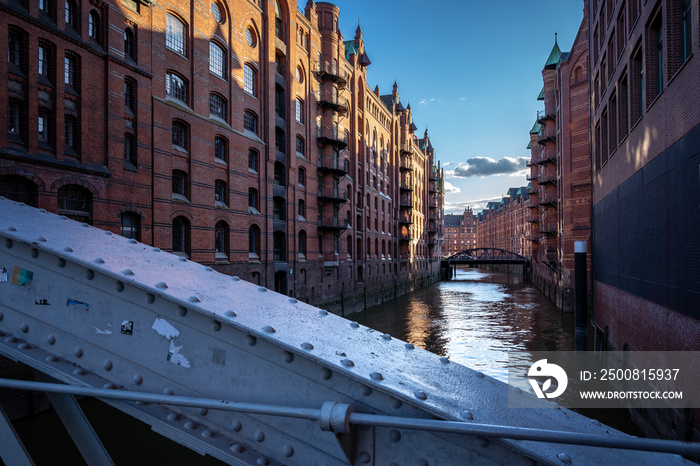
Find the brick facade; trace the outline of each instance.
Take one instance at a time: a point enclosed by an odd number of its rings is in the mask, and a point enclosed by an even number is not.
[[[476,217],[470,208],[466,208],[462,215],[450,214],[445,215],[444,220],[444,256],[451,256],[465,250],[477,248],[477,226]]]
[[[0,60],[0,84],[9,94],[0,105],[0,163],[0,194],[140,240],[299,299],[344,311],[346,303],[352,310],[404,292],[438,278],[443,204],[442,177],[428,133],[417,138],[411,108],[402,106],[396,85],[386,96],[369,86],[367,71],[370,62],[359,26],[352,40],[345,41],[338,28],[339,9],[333,4],[309,1],[304,12],[285,2],[221,1],[202,5],[180,0],[163,6],[136,0],[112,2],[77,0],[46,2],[48,11],[39,11],[37,1],[0,0],[0,30],[8,45],[8,60]]]
[[[476,224],[477,242],[480,247],[503,249],[529,258],[532,254],[531,243],[531,226],[527,219],[530,211],[531,201],[526,187],[509,188],[507,197],[503,197],[500,202],[489,202],[484,210],[477,215]]]

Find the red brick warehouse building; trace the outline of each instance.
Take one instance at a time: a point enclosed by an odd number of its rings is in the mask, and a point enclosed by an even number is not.
[[[438,278],[441,241],[442,181],[429,135],[417,138],[411,108],[402,106],[397,85],[385,96],[368,85],[367,68],[370,62],[359,26],[353,39],[345,42],[338,28],[339,9],[332,4],[309,1],[304,12],[283,1],[213,1],[204,6],[183,0],[160,4],[134,0],[104,2],[99,0],[0,0],[0,32],[7,40],[7,59],[0,62],[0,81],[9,98],[2,101],[0,143],[0,194],[122,234],[307,301],[340,310],[377,302]]]

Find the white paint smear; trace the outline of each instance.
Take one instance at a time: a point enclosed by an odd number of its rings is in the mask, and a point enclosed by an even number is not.
[[[159,334],[169,340],[171,340],[179,335],[180,332],[173,326],[165,320],[159,317],[157,317],[153,323],[152,328]]]
[[[185,356],[180,353],[182,346],[176,345],[172,339],[170,342],[170,348],[168,358],[169,361],[187,368],[191,367],[191,363]]]
[[[95,328],[95,332],[96,334],[105,335],[111,335],[112,333],[111,326],[112,328],[111,324],[107,324],[107,328],[103,330],[96,327]]]

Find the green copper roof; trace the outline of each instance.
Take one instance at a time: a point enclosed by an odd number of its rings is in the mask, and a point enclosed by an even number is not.
[[[539,100],[543,101],[544,99],[545,90],[544,86],[543,86],[537,98],[537,100]]]
[[[348,41],[344,41],[345,50],[346,54],[346,59],[350,60],[349,59],[349,57],[353,54],[357,54],[359,53],[359,49],[356,45],[354,40],[350,40]]]
[[[531,149],[532,147],[531,141],[530,141],[527,146],[526,149]]]
[[[531,130],[530,129],[530,134],[532,134],[539,133],[539,132],[541,125],[536,121]]]
[[[555,43],[551,52],[544,66],[545,69],[550,68],[555,68],[558,63],[561,57],[562,53],[557,43],[556,34],[555,35]]]

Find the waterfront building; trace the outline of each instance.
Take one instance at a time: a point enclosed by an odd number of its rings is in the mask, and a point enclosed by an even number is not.
[[[544,109],[537,113],[537,119],[530,132],[530,141],[528,146],[531,150],[530,170],[529,174],[531,202],[527,219],[531,224],[532,266],[532,279],[536,286],[548,295],[557,306],[565,311],[573,311],[574,301],[574,245],[576,241],[586,241],[590,246],[591,234],[591,192],[589,119],[588,26],[587,10],[584,5],[584,16],[570,52],[562,52],[556,40],[542,71],[543,87],[538,99],[544,102]]]
[[[700,162],[700,61],[698,57],[698,2],[689,0],[662,0],[645,2],[631,0],[626,2],[591,1],[590,31],[592,91],[591,108],[591,129],[593,138],[593,237],[594,321],[604,346],[619,350],[656,351],[697,351],[700,347],[700,214],[696,201],[700,192],[699,170]],[[700,424],[695,412],[695,425]]]
[[[0,84],[9,97],[0,101],[0,123],[8,130],[0,132],[0,194],[118,233],[294,297],[346,313],[439,278],[443,192],[442,177],[428,133],[418,139],[411,109],[401,104],[396,83],[388,96],[369,86],[367,68],[371,64],[359,25],[352,40],[345,41],[338,27],[339,10],[334,4],[309,1],[302,12],[294,2],[234,0],[209,2],[205,8],[183,0],[159,6],[147,0],[39,2],[0,0],[0,28],[6,40],[8,59],[0,61]]]
[[[451,256],[464,250],[477,248],[477,234],[476,217],[471,208],[465,208],[464,212],[460,215],[454,214],[446,214],[444,217],[444,242],[445,240],[444,253],[445,256]]]
[[[492,201],[476,216],[476,236],[479,247],[503,249],[529,258],[532,253],[530,237],[530,224],[527,219],[531,204],[528,188],[524,187],[509,188],[507,195],[499,201]]]

